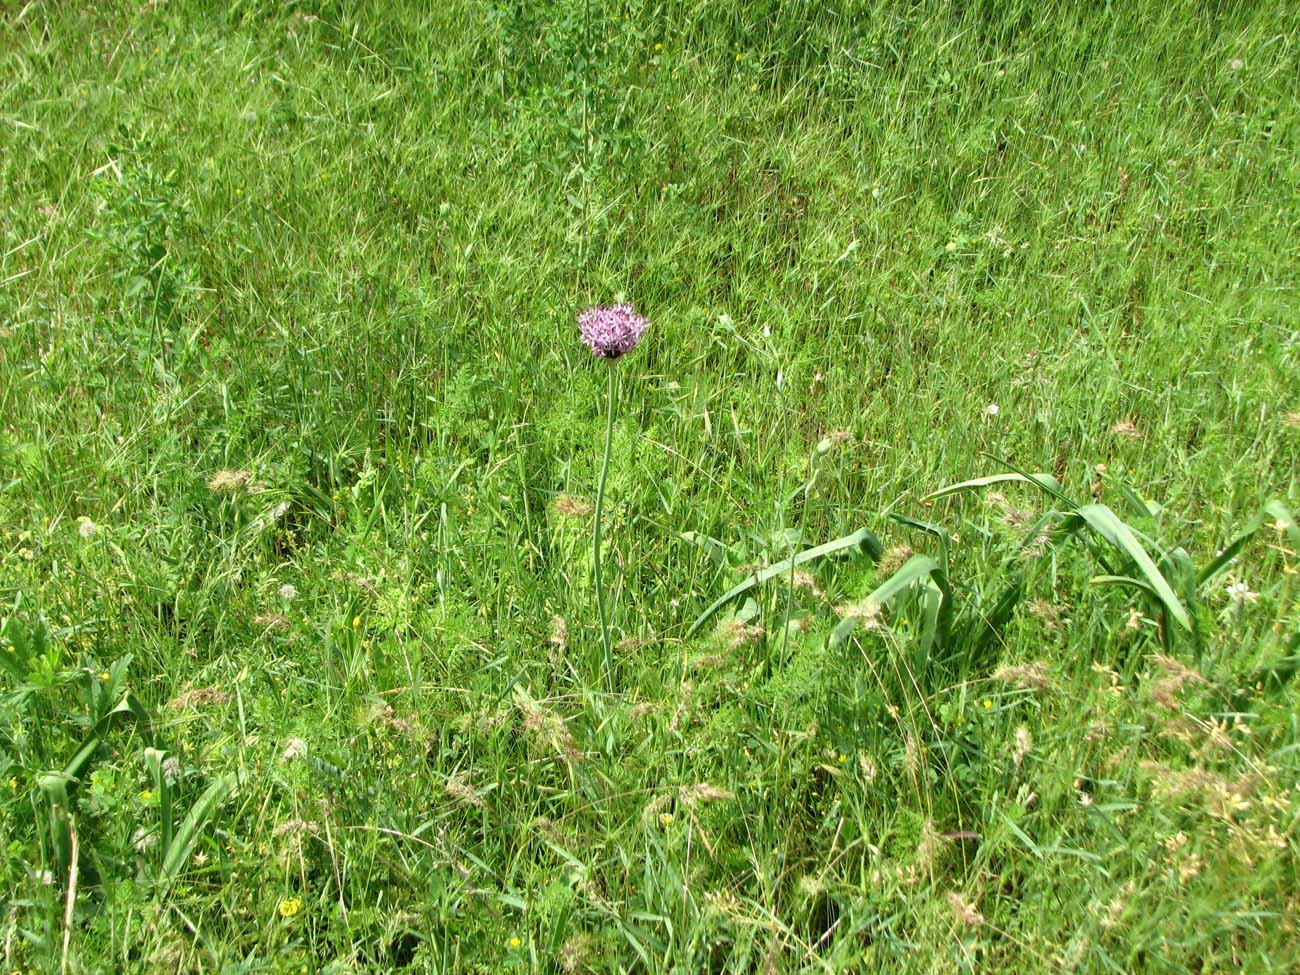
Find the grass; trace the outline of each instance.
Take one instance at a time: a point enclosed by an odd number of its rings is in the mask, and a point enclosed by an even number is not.
[[[1282,971],[1300,952],[1297,540],[1300,454],[1298,31],[1285,3],[1084,5],[768,2],[342,4],[330,1],[70,5],[6,4],[0,58],[0,834],[0,958],[6,971],[285,972]],[[624,293],[654,324],[622,372],[603,530],[615,658],[608,692],[592,578],[590,502],[601,458],[605,375],[577,338],[576,311]],[[932,496],[950,484],[1011,471],[1045,475]],[[773,570],[690,630],[715,599],[769,565]],[[824,558],[796,556],[860,531]]]

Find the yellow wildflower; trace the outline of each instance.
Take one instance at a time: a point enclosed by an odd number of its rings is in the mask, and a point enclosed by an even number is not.
[[[297,897],[280,900],[278,911],[282,918],[291,918],[299,914],[303,907],[303,902],[301,898]]]

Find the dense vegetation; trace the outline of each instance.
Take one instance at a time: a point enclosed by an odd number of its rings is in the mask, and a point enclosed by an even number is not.
[[[1300,663],[1300,300],[1300,30],[1286,2],[1070,4],[725,0],[137,3],[31,2],[0,6],[0,882],[0,959],[6,972],[1163,972],[1282,971],[1300,956],[1300,731],[1293,674]],[[606,369],[578,339],[577,312],[625,296],[653,323],[641,346],[621,360],[602,561],[616,647],[607,667],[592,586],[592,501],[603,448]]]

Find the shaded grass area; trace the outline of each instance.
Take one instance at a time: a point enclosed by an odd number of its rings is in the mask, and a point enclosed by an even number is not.
[[[1205,566],[1270,497],[1296,505],[1300,451],[1296,34],[1282,5],[1133,4],[1116,11],[1020,6],[844,3],[568,3],[113,5],[86,12],[38,2],[7,11],[0,60],[0,558],[9,658],[3,685],[5,964],[45,971],[63,959],[70,837],[80,850],[68,955],[84,971],[500,971],[1106,970],[1189,972],[1278,965],[1296,954],[1295,544],[1273,520],[1192,607],[1203,642],[1195,651],[1141,593],[1089,583],[1126,565],[1077,538],[1037,535],[1052,499],[1018,484],[922,503],[939,486],[1007,468],[1051,472],[1073,499],[1109,504],[1155,546]],[[604,694],[588,544],[605,378],[576,338],[575,311],[622,292],[655,323],[623,370],[606,524],[619,694]],[[932,654],[919,600],[872,609],[862,600],[912,556],[944,546],[952,600],[995,624]],[[885,557],[818,561],[735,602],[700,636],[684,638],[694,616],[748,572],[864,526],[882,538]],[[236,782],[187,833],[182,820],[227,775]],[[826,638],[856,611],[864,622],[844,644]]]

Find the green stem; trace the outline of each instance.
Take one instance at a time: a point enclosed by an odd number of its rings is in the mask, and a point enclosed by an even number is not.
[[[607,422],[604,454],[595,501],[593,536],[593,558],[594,580],[602,638],[605,676],[608,689],[612,693],[614,689],[613,654],[609,626],[608,614],[602,581],[601,566],[601,532],[603,504],[610,458],[614,425],[614,412],[616,393],[616,376],[615,365],[612,361],[608,366]]]

